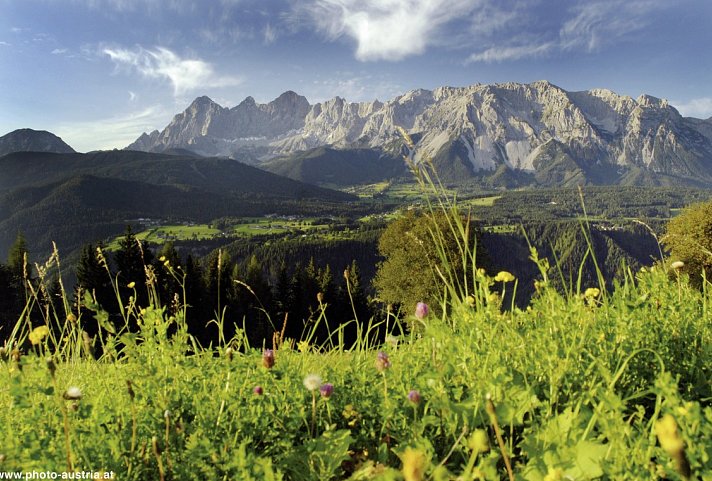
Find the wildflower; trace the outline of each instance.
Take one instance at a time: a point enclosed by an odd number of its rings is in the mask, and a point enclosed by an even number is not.
[[[592,299],[596,298],[600,295],[600,291],[599,289],[594,287],[590,287],[585,290],[584,294],[584,298],[588,299]]]
[[[227,347],[225,350],[225,355],[229,362],[230,361],[231,361],[233,357],[233,351],[232,347]]]
[[[427,460],[424,451],[408,447],[401,455],[401,459],[403,463],[403,474],[405,481],[422,481],[425,477],[425,472]]]
[[[673,269],[678,270],[682,269],[685,265],[685,263],[681,261],[676,261],[672,263],[671,266]]]
[[[515,277],[510,273],[506,271],[501,271],[495,276],[494,280],[497,282],[501,282],[506,283],[515,281]]]
[[[379,351],[377,355],[376,363],[376,367],[379,372],[382,372],[391,367],[391,364],[388,356],[384,351]]]
[[[132,281],[127,284],[127,288],[132,289],[135,287],[135,282]]]
[[[73,386],[68,388],[63,397],[68,400],[78,400],[82,398],[82,394],[80,389],[75,386]]]
[[[37,327],[30,332],[29,337],[30,341],[32,345],[36,345],[40,344],[45,337],[49,334],[49,328],[45,325]]]
[[[347,421],[348,426],[353,428],[357,425],[360,418],[360,414],[355,409],[352,404],[347,404],[342,413],[343,416]]]
[[[429,308],[427,304],[422,302],[418,302],[416,306],[415,313],[416,318],[420,320],[422,320],[427,316],[429,312]]]
[[[263,351],[262,358],[262,364],[266,369],[270,369],[274,366],[275,362],[274,351],[271,349],[266,349]]]
[[[73,324],[77,322],[77,318],[73,313],[69,313],[67,316],[66,320],[70,323]]]
[[[306,388],[310,391],[314,391],[320,388],[322,384],[322,379],[318,375],[314,374],[309,374],[304,378],[303,383]]]
[[[475,300],[474,296],[470,295],[469,295],[465,297],[465,302],[468,306],[473,307],[475,306]]]
[[[421,394],[416,390],[412,390],[408,393],[407,397],[410,402],[416,405],[420,403],[421,399]]]
[[[675,468],[684,479],[689,479],[691,475],[691,468],[685,452],[684,441],[680,435],[676,421],[672,415],[667,414],[655,422],[655,431],[662,449],[674,460]]]
[[[324,398],[328,399],[333,393],[334,388],[333,384],[329,383],[323,383],[319,389],[320,393],[320,395]]]
[[[468,441],[468,446],[472,451],[478,453],[476,454],[483,453],[489,451],[489,439],[487,433],[482,429],[478,429],[473,432]]]
[[[317,295],[317,300],[320,305],[323,303],[324,299],[324,293],[322,292],[318,292]]]
[[[167,420],[171,418],[172,416],[172,414],[170,410],[166,409],[164,412],[164,418]]]
[[[684,443],[679,434],[677,424],[672,415],[668,414],[657,421],[655,425],[655,431],[661,446],[667,453],[673,457],[678,453],[684,450]]]
[[[262,387],[258,385],[253,388],[253,394],[259,396],[263,395],[264,391]]]

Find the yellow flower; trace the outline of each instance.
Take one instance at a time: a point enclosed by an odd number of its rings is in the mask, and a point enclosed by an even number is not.
[[[127,288],[132,289],[135,287],[135,282],[131,281],[133,282],[131,282],[127,284]]]
[[[585,290],[584,295],[585,298],[590,299],[596,298],[600,295],[600,291],[599,289],[594,287],[590,287]]]
[[[667,414],[655,422],[655,431],[661,446],[672,458],[684,451],[684,442],[679,434],[677,424],[672,415]]]
[[[30,332],[29,337],[30,341],[33,345],[37,345],[41,343],[44,338],[49,334],[49,328],[45,325],[37,327]]]
[[[465,302],[468,306],[473,307],[475,306],[475,299],[472,295],[468,295],[465,299]]]
[[[421,481],[425,478],[425,474],[427,459],[425,453],[420,450],[408,447],[401,455],[401,459],[403,463],[403,475],[406,481]]]
[[[515,277],[510,273],[506,271],[501,271],[495,276],[494,280],[497,282],[502,282],[506,283],[511,282],[515,280]]]
[[[487,433],[481,429],[477,429],[471,435],[468,442],[468,446],[472,451],[478,453],[476,454],[483,453],[489,451],[489,439]]]

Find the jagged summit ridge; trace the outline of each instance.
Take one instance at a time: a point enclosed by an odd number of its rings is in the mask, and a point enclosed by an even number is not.
[[[416,89],[386,101],[351,103],[340,97],[311,105],[305,98],[291,91],[266,104],[259,104],[251,96],[229,110],[204,97],[198,98],[162,131],[143,135],[128,148],[157,151],[173,148],[186,148],[203,155],[225,155],[259,162],[273,157],[324,146],[340,148],[363,147],[385,150],[400,148],[397,126],[403,127],[417,139],[415,160],[426,154],[443,162],[459,162],[471,175],[504,167],[537,174],[563,164],[586,173],[592,169],[640,169],[655,174],[701,178],[712,182],[712,121],[684,118],[665,100],[646,95],[634,99],[606,89],[569,92],[547,81],[530,83],[476,84],[464,87],[439,87],[433,90]]]

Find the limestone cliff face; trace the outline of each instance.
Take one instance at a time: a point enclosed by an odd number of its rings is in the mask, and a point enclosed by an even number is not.
[[[473,173],[496,170],[502,166],[534,173],[562,157],[581,168],[636,169],[673,176],[701,177],[712,182],[712,120],[684,118],[664,100],[645,95],[635,99],[602,89],[570,93],[544,80],[528,84],[510,83],[461,87],[441,87],[434,90],[413,90],[388,101],[350,103],[339,97],[312,105],[303,97],[289,91],[268,104],[258,104],[250,96],[233,109],[223,108],[206,97],[198,98],[160,133],[144,134],[128,148],[157,151],[169,148],[189,148],[200,154],[238,156],[247,149],[262,160],[326,145],[340,148],[367,147],[386,150],[399,148],[401,144],[396,126],[403,127],[417,140],[414,158],[457,156]]]

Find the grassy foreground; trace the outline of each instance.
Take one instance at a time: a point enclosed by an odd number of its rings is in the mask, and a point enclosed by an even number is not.
[[[528,309],[503,312],[497,290],[514,288],[504,275],[497,281],[479,272],[475,291],[454,305],[446,319],[412,317],[413,331],[377,346],[370,344],[367,331],[351,350],[339,345],[327,351],[304,342],[277,342],[274,351],[248,348],[239,337],[211,350],[192,347],[181,312],[171,317],[164,308],[130,306],[126,316],[136,315],[142,332],[109,340],[99,361],[86,357],[78,321],[70,315],[61,336],[19,325],[15,344],[0,352],[0,471],[26,470],[83,471],[113,471],[120,480],[164,479],[423,480],[519,479],[537,481],[600,479],[712,479],[712,410],[710,406],[712,369],[712,316],[710,291],[700,293],[659,267],[632,276],[610,296],[591,289],[564,297],[540,281],[538,295]]]

